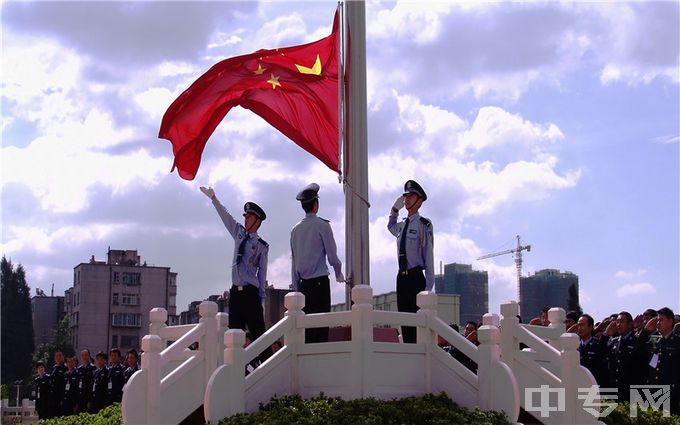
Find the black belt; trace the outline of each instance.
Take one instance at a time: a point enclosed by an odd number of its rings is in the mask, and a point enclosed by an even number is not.
[[[422,272],[423,268],[424,267],[418,266],[415,267],[407,270],[400,270],[399,273],[400,275],[405,276],[410,274],[411,273]]]

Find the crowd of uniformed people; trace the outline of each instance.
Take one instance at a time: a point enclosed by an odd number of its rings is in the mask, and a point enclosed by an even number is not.
[[[49,374],[43,361],[36,362],[33,396],[39,418],[42,419],[72,415],[85,412],[96,413],[105,407],[114,403],[120,403],[122,399],[123,387],[134,373],[139,370],[139,355],[135,349],[128,350],[124,360],[119,349],[114,348],[109,351],[108,355],[104,352],[98,352],[93,360],[88,349],[82,350],[78,360],[75,355],[70,354],[66,356],[59,350],[54,353],[54,366]]]

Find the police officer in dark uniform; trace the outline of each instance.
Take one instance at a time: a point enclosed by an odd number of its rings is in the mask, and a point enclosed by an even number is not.
[[[109,359],[110,363],[108,373],[108,382],[107,386],[108,404],[120,403],[122,399],[122,392],[125,381],[124,375],[126,367],[121,364],[121,354],[119,348],[114,348],[109,351]]]
[[[67,368],[64,363],[65,361],[63,352],[57,350],[54,354],[54,358],[55,364],[50,375],[51,380],[50,408],[52,417],[60,416],[62,411],[62,404],[64,393],[64,387],[65,383],[64,379]]]
[[[326,258],[333,268],[337,283],[345,281],[342,271],[342,264],[337,254],[337,248],[329,221],[317,216],[319,208],[319,184],[311,183],[300,191],[296,197],[305,213],[305,217],[292,228],[290,241],[292,257],[292,288],[305,295],[305,306],[302,310],[307,314],[329,312],[331,303],[329,272],[326,262]],[[306,329],[305,336],[306,343],[328,342],[328,327]]]
[[[77,411],[80,413],[89,411],[90,406],[89,405],[92,397],[93,379],[94,372],[96,368],[92,363],[91,355],[89,349],[83,349],[80,354],[80,364],[77,369],[77,372],[79,376],[78,385],[78,407]]]
[[[265,332],[264,313],[265,291],[267,279],[267,267],[269,246],[267,242],[260,238],[257,232],[261,224],[267,218],[264,210],[254,202],[246,202],[244,206],[244,225],[238,223],[220,202],[216,196],[212,188],[200,187],[201,191],[212,200],[213,205],[228,231],[234,240],[235,246],[232,264],[232,285],[229,298],[229,328],[234,329],[240,328],[245,331],[246,325],[254,340],[258,338]],[[271,351],[268,347],[260,356],[260,360],[263,362],[271,355]]]
[[[34,388],[35,406],[39,419],[47,419],[52,417],[50,410],[50,401],[51,379],[49,374],[45,373],[45,366],[42,361],[38,361],[35,368],[37,375],[34,380]]]
[[[421,186],[413,180],[408,180],[404,186],[404,193],[395,202],[390,213],[387,228],[397,239],[399,271],[397,277],[397,304],[399,312],[417,312],[416,295],[423,290],[432,291],[434,284],[433,235],[433,226],[430,220],[420,216],[418,211],[423,202],[427,200],[427,195]],[[404,343],[416,343],[416,329],[412,327],[402,327],[402,339]],[[397,222],[399,210],[405,206],[409,216],[402,222]]]
[[[76,360],[74,355],[68,355],[66,359],[67,371],[64,376],[64,390],[62,404],[62,410],[61,414],[64,416],[72,415],[77,413],[78,393],[80,377],[76,368]]]
[[[629,312],[623,311],[617,316],[616,321],[611,323],[602,336],[607,345],[609,387],[618,389],[618,402],[630,401],[630,385],[643,385],[646,381],[646,375],[647,369],[649,332],[644,331],[637,337],[633,331],[633,319]],[[615,325],[619,336],[613,338],[609,338]]]
[[[100,351],[95,356],[96,369],[93,375],[92,395],[90,405],[90,413],[96,413],[107,406],[108,396],[108,370],[106,366],[107,360],[107,354]]]
[[[653,327],[659,330],[660,337],[656,339],[653,345],[651,358],[649,362],[649,372],[647,384],[654,385],[670,385],[670,392],[671,414],[677,415],[680,414],[680,336],[673,331],[674,323],[674,315],[672,309],[665,307],[657,311],[659,315],[649,321],[645,330],[649,331]]]
[[[124,375],[124,382],[127,383],[133,374],[139,370],[140,370],[139,365],[139,355],[135,349],[129,349],[126,355],[126,361],[128,366],[125,370]]]
[[[606,344],[598,337],[593,335],[594,321],[592,317],[587,314],[583,314],[578,319],[576,323],[577,327],[577,332],[580,339],[578,350],[580,354],[580,364],[585,367],[591,372],[597,383],[602,387],[607,384],[607,371]]]

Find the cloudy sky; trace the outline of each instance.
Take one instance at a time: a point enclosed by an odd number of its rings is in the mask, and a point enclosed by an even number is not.
[[[582,307],[597,317],[624,309],[637,313],[648,307],[680,309],[680,151],[680,4],[676,2],[546,3],[367,2],[367,37],[371,283],[376,294],[394,290],[396,243],[386,229],[388,211],[407,178],[419,180],[430,196],[420,212],[435,223],[435,263],[467,263],[489,272],[490,311],[498,312],[500,302],[516,298],[515,271],[512,254],[476,262],[479,255],[512,248],[517,234],[533,248],[524,257],[526,274],[550,267],[579,274]],[[94,255],[102,261],[108,249],[136,249],[147,263],[170,267],[179,274],[178,312],[190,302],[227,289],[233,243],[199,185],[212,185],[225,205],[237,214],[246,200],[255,200],[270,214],[259,233],[270,243],[269,282],[286,288],[290,280],[289,231],[304,214],[294,198],[299,189],[313,180],[321,185],[321,216],[330,219],[344,260],[344,196],[335,174],[249,111],[237,108],[230,112],[209,141],[196,180],[188,182],[171,172],[171,143],[157,138],[161,116],[173,100],[215,62],[230,56],[313,41],[330,33],[335,2],[2,2],[2,253],[26,267],[30,285],[60,294],[72,284],[73,267]],[[333,302],[344,301],[343,285],[333,284]]]

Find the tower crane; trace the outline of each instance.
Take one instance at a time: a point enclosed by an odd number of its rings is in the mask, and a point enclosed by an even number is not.
[[[516,265],[517,273],[517,290],[518,302],[519,300],[520,283],[522,264],[522,251],[525,250],[530,253],[531,249],[531,245],[521,246],[520,235],[517,235],[517,247],[515,248],[503,251],[487,254],[477,258],[477,260],[481,260],[506,254],[514,253],[514,260]]]

